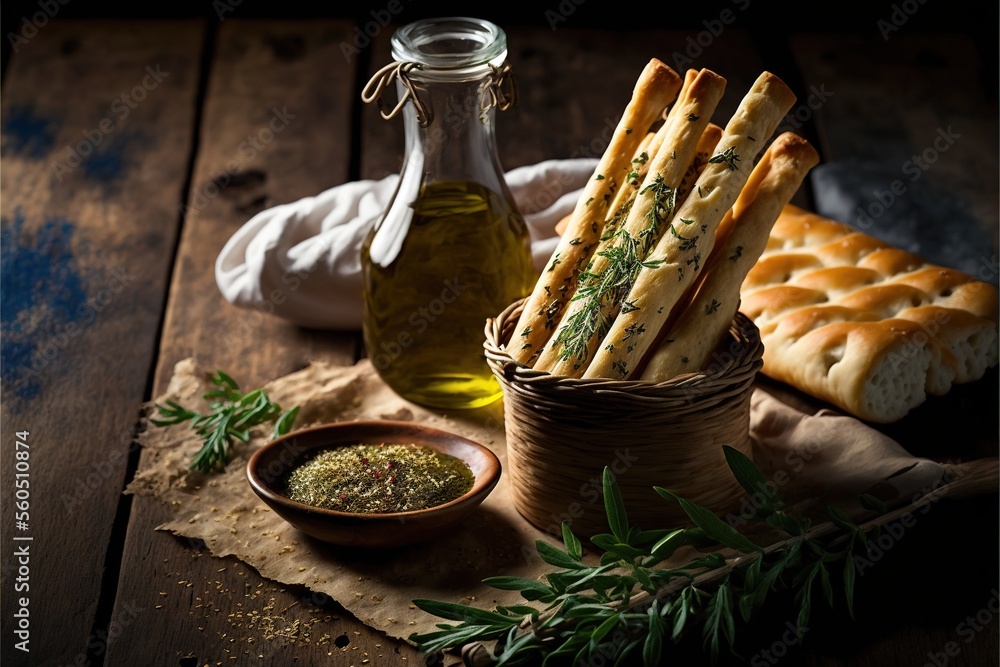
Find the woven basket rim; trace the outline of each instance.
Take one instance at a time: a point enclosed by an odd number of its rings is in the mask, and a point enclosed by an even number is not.
[[[533,525],[544,530],[566,511],[571,512],[573,529],[583,536],[607,531],[603,504],[583,497],[582,488],[613,458],[617,466],[620,451],[633,458],[622,459],[623,470],[614,470],[633,517],[643,525],[654,520],[686,521],[680,507],[665,506],[658,494],[649,494],[654,485],[666,485],[719,514],[736,508],[744,489],[732,475],[723,476],[726,464],[722,449],[713,445],[723,442],[752,458],[752,445],[749,433],[750,399],[757,372],[762,366],[763,347],[758,329],[749,318],[737,313],[730,328],[733,344],[720,347],[726,358],[715,358],[709,372],[689,373],[661,382],[556,376],[517,362],[506,352],[506,344],[515,335],[525,298],[507,306],[498,316],[487,320],[484,347],[487,360],[503,390],[508,470],[514,507]]]
[[[634,398],[648,397],[655,400],[665,394],[673,394],[680,390],[690,393],[693,389],[710,391],[720,384],[731,385],[741,377],[753,379],[763,365],[763,346],[759,330],[753,321],[738,310],[729,331],[740,345],[740,350],[729,362],[711,370],[682,374],[667,380],[656,382],[641,380],[602,378],[579,378],[553,375],[546,371],[534,369],[515,360],[506,352],[506,341],[527,298],[510,303],[499,315],[486,319],[484,348],[485,356],[494,373],[508,381],[538,388],[558,388],[580,390],[598,393],[625,393]]]

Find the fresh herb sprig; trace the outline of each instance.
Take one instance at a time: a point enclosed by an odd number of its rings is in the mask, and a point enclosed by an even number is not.
[[[556,336],[555,343],[559,348],[561,361],[572,359],[577,369],[588,360],[592,344],[603,339],[610,329],[615,316],[623,306],[640,270],[644,268],[656,268],[664,262],[647,260],[647,255],[658,239],[661,224],[672,216],[676,205],[676,191],[665,183],[661,175],[657,175],[650,184],[645,186],[627,202],[626,217],[634,204],[636,196],[649,196],[651,203],[645,216],[646,226],[635,236],[621,224],[626,220],[622,216],[601,239],[608,245],[596,254],[604,260],[602,269],[595,271],[592,263],[579,275],[579,285],[572,301],[583,301],[582,306],[574,311]],[[638,309],[632,304],[627,304],[631,309]]]
[[[745,491],[764,500],[747,521],[774,537],[764,547],[708,510],[661,487],[653,487],[663,498],[680,505],[694,527],[647,531],[629,523],[621,492],[607,467],[603,474],[604,503],[610,532],[593,536],[590,541],[602,552],[598,564],[585,563],[583,545],[565,522],[562,527],[564,550],[539,539],[535,544],[540,558],[558,569],[539,580],[515,577],[490,577],[483,581],[495,589],[519,591],[526,603],[485,610],[461,604],[422,599],[412,601],[419,609],[457,624],[439,623],[436,631],[411,634],[410,639],[427,654],[460,647],[475,648],[483,662],[499,666],[581,664],[601,657],[605,664],[659,665],[669,645],[697,633],[711,661],[716,662],[724,648],[734,653],[737,621],[748,622],[774,592],[783,591],[794,596],[799,631],[807,627],[815,594],[835,607],[833,577],[839,576],[848,613],[853,617],[854,556],[889,518],[884,505],[872,496],[862,496],[862,505],[878,517],[859,526],[832,505],[828,509],[829,520],[813,525],[809,519],[790,515],[781,499],[770,491],[762,474],[749,458],[733,448],[724,447],[729,467]],[[691,555],[681,563],[666,563],[683,547],[691,547]]]
[[[713,164],[722,163],[726,163],[731,171],[736,171],[738,168],[736,162],[740,161],[740,156],[735,151],[735,147],[729,146],[724,152],[717,154],[710,158],[708,162]]]
[[[251,427],[271,421],[275,421],[272,438],[289,432],[298,414],[299,406],[283,412],[280,405],[272,401],[263,389],[257,389],[244,394],[233,378],[219,369],[209,378],[215,388],[204,393],[202,397],[209,401],[210,412],[203,415],[188,409],[171,400],[155,405],[160,419],[150,419],[150,423],[160,427],[191,421],[191,426],[203,440],[203,444],[190,463],[191,468],[207,473],[220,470],[229,462],[232,448],[236,441],[249,442]]]

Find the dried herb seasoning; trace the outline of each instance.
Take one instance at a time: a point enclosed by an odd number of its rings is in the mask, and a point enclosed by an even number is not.
[[[374,514],[412,511],[438,506],[459,497],[471,489],[475,480],[474,474],[464,461],[426,446],[410,444],[365,444],[361,443],[322,451],[292,471],[286,480],[285,493],[290,499],[317,507],[345,512]]]

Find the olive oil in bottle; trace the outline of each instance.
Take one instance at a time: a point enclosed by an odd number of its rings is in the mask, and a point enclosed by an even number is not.
[[[436,181],[424,186],[411,206],[412,216],[399,224],[377,228],[364,246],[364,337],[370,360],[385,381],[400,395],[419,404],[450,408],[468,408],[483,406],[501,397],[501,388],[486,363],[483,348],[485,322],[511,303],[527,295],[535,279],[525,221],[507,200],[481,185],[466,181]]]
[[[381,69],[364,90],[375,90],[365,101],[377,101],[385,119],[402,114],[406,149],[395,193],[366,239],[361,254],[363,285],[363,334],[367,356],[384,381],[401,396],[421,405],[448,409],[481,407],[500,398],[503,393],[484,356],[485,322],[530,292],[536,279],[527,227],[506,183],[497,152],[494,127],[496,110],[510,108],[515,96],[509,70],[505,32],[491,22],[475,18],[451,17],[416,21],[399,28],[391,38],[393,63]],[[394,81],[398,101],[394,108],[381,97]]]

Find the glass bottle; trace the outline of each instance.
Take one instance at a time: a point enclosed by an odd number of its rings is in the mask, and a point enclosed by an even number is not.
[[[495,112],[514,103],[505,33],[491,22],[473,18],[452,17],[417,21],[399,28],[391,38],[393,63],[380,71],[365,88],[365,101],[377,100],[384,119],[402,112],[405,136],[405,152],[397,188],[387,208],[366,239],[362,251],[364,344],[369,358],[384,381],[403,397],[421,405],[443,408],[472,408],[489,404],[501,397],[501,389],[486,363],[483,347],[485,321],[529,293],[537,277],[532,266],[528,229],[505,183],[495,141]],[[398,102],[389,114],[381,97],[382,89],[394,80]],[[374,95],[367,93],[373,84],[378,84]]]

